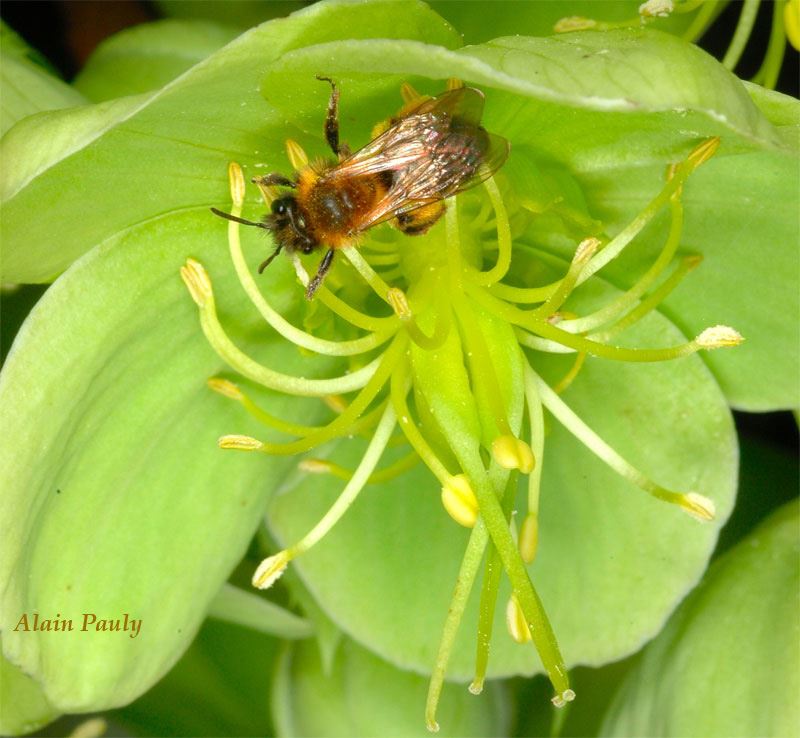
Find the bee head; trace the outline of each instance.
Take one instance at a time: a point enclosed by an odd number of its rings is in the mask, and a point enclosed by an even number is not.
[[[306,218],[293,195],[286,195],[273,201],[271,205],[271,213],[265,217],[265,227],[274,233],[277,241],[288,251],[299,251],[303,253],[311,253],[318,245],[310,235],[308,231]]]

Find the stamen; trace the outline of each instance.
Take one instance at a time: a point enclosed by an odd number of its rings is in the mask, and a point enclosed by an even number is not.
[[[532,640],[532,636],[524,615],[518,601],[513,594],[509,599],[506,608],[506,623],[509,634],[515,642],[522,644]]]
[[[413,420],[410,413],[406,398],[408,391],[407,373],[408,369],[406,362],[402,362],[391,376],[391,400],[401,429],[413,449],[438,480],[444,488],[451,476],[447,469],[434,452],[422,435]]]
[[[219,438],[218,443],[219,448],[247,451],[259,451],[263,449],[264,444],[257,439],[243,435],[227,435]]]
[[[423,96],[408,82],[402,82],[400,92],[404,104],[408,104],[416,101]]]
[[[217,354],[238,373],[268,388],[294,395],[305,396],[316,396],[353,391],[364,387],[374,373],[380,361],[380,357],[350,374],[330,379],[308,379],[280,373],[259,364],[239,349],[230,339],[219,322],[216,312],[210,280],[202,265],[189,259],[186,266],[181,269],[181,274],[190,292],[200,308],[200,322],[207,339]]]
[[[342,252],[352,265],[360,274],[378,296],[386,302],[390,304],[388,295],[390,288],[372,268],[356,248],[351,246],[348,246],[341,249]]]
[[[287,139],[285,144],[287,156],[292,167],[295,171],[299,171],[308,166],[309,160],[307,155],[300,145],[292,139]]]
[[[555,290],[542,305],[529,313],[533,317],[545,319],[554,313],[561,307],[576,285],[583,269],[601,244],[599,239],[591,237],[581,242],[578,247],[566,275],[560,282]]]
[[[529,564],[533,561],[538,543],[538,517],[542,472],[544,456],[544,414],[541,400],[534,375],[526,361],[524,368],[524,375],[525,395],[528,411],[531,436],[531,444],[534,455],[538,462],[528,478],[528,513],[522,525],[519,542],[520,553],[524,561]],[[534,522],[528,522],[532,517]]]
[[[713,156],[719,145],[720,137],[712,137],[699,144],[689,155],[685,161],[678,165],[673,176],[643,210],[593,258],[583,271],[578,281],[580,285],[621,253],[621,252],[655,215],[671,198],[674,193],[679,190],[690,174],[699,166]]]
[[[356,327],[375,332],[379,332],[392,327],[396,329],[398,320],[396,315],[381,317],[376,317],[363,312],[359,311],[347,304],[327,289],[323,283],[317,291],[315,297],[334,313]],[[291,254],[290,257],[299,280],[304,287],[308,286],[310,279],[297,254]]]
[[[730,327],[722,325],[718,325],[705,329],[694,341],[699,347],[708,350],[712,350],[724,347],[729,347],[736,346],[743,342],[744,338],[734,329]]]
[[[643,300],[632,310],[603,331],[589,336],[594,340],[605,342],[640,320],[659,305],[677,286],[684,277],[701,263],[702,257],[698,255],[683,257],[671,275],[655,290]]]
[[[473,528],[478,518],[478,503],[467,477],[463,473],[449,477],[442,487],[441,496],[443,506],[453,520],[464,527]]]
[[[304,452],[332,439],[352,432],[355,422],[378,394],[394,371],[400,357],[405,350],[407,343],[403,338],[397,338],[378,360],[379,366],[367,384],[343,413],[321,429],[301,439],[287,443],[274,443],[262,442],[258,450],[271,455],[292,455]],[[361,422],[367,422],[365,417]]]
[[[307,473],[320,474],[329,474],[348,482],[353,476],[354,471],[345,468],[338,464],[327,460],[313,458],[309,458],[301,461],[298,465],[298,469]],[[412,468],[419,462],[419,458],[415,452],[411,452],[384,468],[376,471],[367,480],[368,484],[381,483],[393,479]]]
[[[562,394],[572,383],[578,375],[585,363],[587,354],[583,352],[578,352],[570,370],[552,387],[557,394]]]
[[[760,0],[744,0],[741,6],[741,10],[735,31],[733,37],[726,53],[722,61],[723,66],[732,71],[738,63],[752,32],[760,3]]]
[[[551,701],[555,707],[560,708],[565,706],[568,702],[572,702],[575,698],[575,692],[571,689],[567,689],[562,692],[551,699]]]
[[[665,489],[651,480],[622,457],[582,421],[536,373],[529,369],[534,377],[544,405],[562,425],[599,458],[621,476],[656,498],[679,506],[687,513],[700,520],[711,520],[714,516],[714,503],[706,497],[693,492],[687,493],[680,493]]]
[[[512,243],[508,215],[500,193],[494,178],[490,177],[483,184],[490,199],[496,216],[498,255],[496,264],[489,270],[485,272],[473,272],[469,274],[475,283],[484,286],[490,286],[502,280],[507,273],[510,266],[512,253]]]
[[[679,245],[683,222],[683,208],[679,200],[670,200],[671,224],[669,234],[659,255],[652,265],[633,287],[625,292],[601,309],[587,316],[573,320],[563,321],[560,327],[571,332],[580,333],[593,330],[622,314],[632,306],[647,290],[664,270],[672,259]]]
[[[258,568],[254,577],[253,584],[261,588],[268,586],[282,573],[289,561],[310,549],[323,538],[348,510],[355,500],[375,468],[385,448],[395,426],[395,415],[392,407],[388,404],[361,461],[341,494],[314,528],[296,543],[282,552],[265,560]]]
[[[500,466],[506,469],[516,469],[525,474],[529,474],[534,469],[535,461],[533,453],[530,446],[512,435],[504,435],[496,438],[492,443],[491,451],[494,459]]]

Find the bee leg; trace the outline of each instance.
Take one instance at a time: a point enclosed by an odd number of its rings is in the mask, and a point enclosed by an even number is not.
[[[330,78],[318,75],[317,80],[330,83],[331,87],[331,94],[329,100],[324,128],[326,140],[333,152],[338,157],[340,153],[339,138],[338,106],[339,98],[339,91],[334,81]]]
[[[406,213],[402,213],[397,216],[393,222],[394,226],[407,235],[421,235],[427,232],[441,217],[445,211],[445,205],[444,201],[439,201],[423,206]]]
[[[272,254],[259,265],[258,269],[258,273],[261,274],[266,268],[281,251],[282,249],[282,244],[279,243]]]
[[[334,249],[329,249],[323,257],[319,265],[317,273],[308,284],[306,290],[306,298],[309,300],[313,299],[315,293],[320,286],[325,276],[329,270],[332,264],[335,252]]]
[[[266,187],[277,186],[295,188],[297,187],[296,182],[279,173],[269,173],[271,174],[257,176],[253,177],[251,181],[255,184]]]

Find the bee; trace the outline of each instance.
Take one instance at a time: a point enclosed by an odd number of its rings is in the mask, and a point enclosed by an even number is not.
[[[259,266],[260,274],[280,252],[308,254],[326,247],[315,276],[307,284],[306,296],[310,301],[323,281],[338,249],[356,244],[366,230],[387,221],[409,236],[426,233],[445,213],[445,199],[487,180],[506,160],[511,146],[505,139],[487,132],[480,124],[485,100],[483,93],[474,88],[461,86],[434,97],[413,95],[397,115],[375,129],[379,135],[353,154],[339,139],[338,103],[340,90],[332,79],[317,77],[332,87],[323,131],[328,144],[336,158],[304,165],[290,178],[276,172],[252,179],[271,200],[271,211],[258,223],[211,208],[217,216],[264,229],[273,235],[276,250]]]

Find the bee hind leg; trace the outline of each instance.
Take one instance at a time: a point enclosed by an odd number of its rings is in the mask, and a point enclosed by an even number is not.
[[[332,264],[335,253],[335,249],[329,249],[323,257],[319,265],[316,275],[309,282],[306,289],[306,298],[309,300],[313,299],[315,293],[322,283]]]

